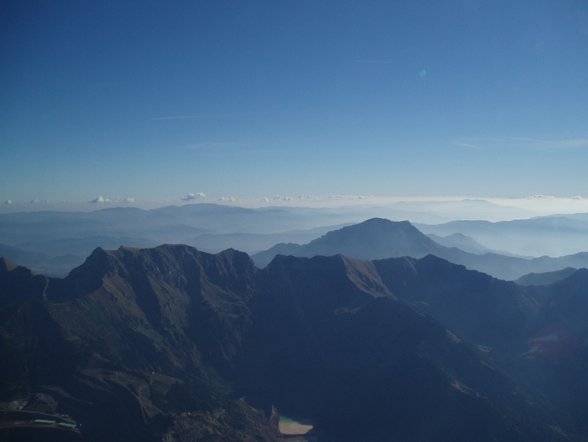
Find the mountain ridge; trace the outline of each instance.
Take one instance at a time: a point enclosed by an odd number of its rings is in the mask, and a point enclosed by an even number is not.
[[[376,218],[328,233],[304,245],[295,245],[279,244],[268,250],[253,255],[252,258],[260,268],[264,266],[278,253],[297,256],[332,255],[339,253],[363,259],[381,259],[391,257],[409,256],[417,258],[432,254],[457,264],[465,265],[470,269],[484,272],[504,280],[513,280],[532,272],[538,273],[557,270],[567,267],[588,267],[588,251],[558,258],[542,257],[529,259],[492,253],[477,254],[469,253],[454,247],[446,247],[438,244],[407,221],[399,222]]]
[[[232,434],[234,439],[276,440],[279,436],[268,415],[259,412],[274,405],[286,411],[311,416],[319,436],[341,440],[378,439],[390,436],[413,440],[493,440],[497,437],[523,441],[559,439],[543,422],[554,422],[545,406],[534,403],[477,351],[430,317],[418,311],[385,284],[376,264],[342,256],[305,258],[277,257],[266,269],[258,270],[247,255],[230,249],[214,256],[187,246],[166,245],[151,249],[122,248],[112,251],[96,249],[81,266],[62,279],[22,274],[23,280],[44,282],[31,288],[30,296],[0,308],[0,354],[12,353],[13,358],[0,357],[0,393],[2,400],[24,399],[27,407],[38,407],[32,398],[44,394],[44,409],[67,414],[81,424],[89,440],[177,439],[185,427],[193,437],[213,437]],[[383,420],[395,423],[389,429],[377,424]],[[441,410],[433,404],[442,399],[448,406]],[[212,416],[224,409],[224,422]],[[430,425],[430,413],[436,413],[436,425]],[[2,284],[2,299],[11,292]],[[244,396],[248,403],[233,399]],[[205,424],[210,419],[215,430]]]

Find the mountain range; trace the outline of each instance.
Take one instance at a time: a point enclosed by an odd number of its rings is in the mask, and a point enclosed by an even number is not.
[[[407,221],[397,222],[379,218],[375,218],[330,232],[304,245],[292,244],[279,244],[265,251],[252,255],[255,263],[262,268],[278,254],[308,257],[319,255],[327,256],[341,254],[367,260],[407,256],[418,258],[431,254],[502,279],[513,280],[529,273],[540,273],[558,270],[568,267],[580,268],[588,266],[588,252],[555,258],[550,257],[528,258],[502,255],[495,253],[469,253],[455,247],[446,247],[434,241]]]
[[[505,250],[512,254],[528,256],[540,256],[544,255],[555,256],[569,255],[588,250],[588,217],[584,214],[566,214],[495,222],[476,220],[466,220],[456,221],[440,224],[415,224],[425,234],[449,235],[459,233],[472,238],[482,245],[492,249]]]
[[[165,246],[149,249],[122,247],[114,251],[96,250],[64,279],[45,277],[2,259],[0,268],[0,432],[14,438],[66,435],[72,440],[280,440],[276,413],[311,419],[318,440],[509,441],[575,441],[587,436],[588,385],[583,371],[586,355],[587,271],[580,270],[556,284],[545,287],[521,287],[431,256],[364,261],[340,256],[305,258],[279,256],[263,269],[256,268],[248,255],[231,249],[213,256],[188,246]],[[29,420],[39,415],[70,423],[70,430]]]
[[[214,254],[230,247],[254,254],[280,243],[306,244],[329,231],[360,222],[371,217],[383,217],[396,220],[407,219],[420,222],[444,222],[448,217],[430,216],[434,212],[449,214],[458,206],[460,213],[482,213],[490,215],[501,208],[483,201],[465,200],[452,202],[432,202],[395,203],[385,207],[363,206],[334,208],[266,207],[253,209],[217,204],[187,204],[180,206],[169,206],[146,210],[130,207],[116,207],[84,212],[47,211],[0,213],[0,256],[6,256],[40,273],[61,277],[80,264],[97,247],[115,249],[122,245],[138,247],[152,247],[165,243],[187,244]],[[498,222],[480,221],[454,221],[443,224],[413,224],[439,244],[477,255],[489,253],[522,257],[561,256],[588,251],[588,215],[576,214]],[[548,265],[538,271],[555,270]]]
[[[188,204],[183,206],[170,206],[147,210],[129,207],[108,208],[89,212],[70,212],[48,211],[12,213],[0,214],[0,254],[40,272],[54,276],[65,276],[74,267],[80,265],[95,248],[115,249],[122,245],[141,247],[151,247],[164,243],[178,243],[196,246],[200,249],[215,253],[230,247],[237,248],[251,253],[263,250],[278,242],[289,241],[308,241],[346,222],[359,220],[356,214],[340,213],[323,209],[271,208],[250,209],[213,204]]]

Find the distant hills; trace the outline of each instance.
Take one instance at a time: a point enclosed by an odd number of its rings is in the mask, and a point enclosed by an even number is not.
[[[455,221],[438,225],[422,224],[415,225],[424,233],[444,236],[459,233],[470,237],[486,247],[496,250],[504,250],[516,255],[533,256],[549,255],[554,257],[574,254],[588,250],[588,217],[584,214],[571,214],[569,215],[549,216],[498,222],[480,221]]]
[[[10,213],[0,214],[0,256],[6,256],[37,271],[56,276],[64,276],[74,267],[80,265],[95,248],[115,249],[122,245],[141,247],[151,247],[164,243],[178,243],[192,245],[211,252],[217,252],[231,247],[250,252],[263,250],[278,242],[287,241],[306,242],[346,222],[358,220],[354,215],[344,215],[324,209],[268,208],[252,209],[212,204],[193,204],[181,206],[170,206],[149,210],[126,207],[103,209],[90,212],[63,212],[53,211]]]
[[[263,270],[256,269],[248,255],[230,249],[214,256],[187,246],[165,246],[149,249],[123,247],[115,251],[96,250],[64,279],[47,278],[0,259],[0,392],[2,431],[14,427],[9,413],[40,412],[69,419],[84,440],[142,441],[227,440],[278,440],[275,411],[312,420],[318,440],[507,441],[572,441],[588,435],[588,398],[582,360],[586,352],[586,271],[579,270],[558,284],[542,288],[526,288],[476,272],[435,257],[386,259],[370,262],[340,256],[305,258],[278,256]],[[378,220],[367,223],[371,232],[385,232],[391,227]],[[419,231],[408,223],[400,223],[400,232],[409,239]],[[35,435],[33,424],[20,435]],[[577,390],[574,403],[563,401]],[[424,254],[431,243],[420,243]]]
[[[474,239],[460,233],[455,233],[446,236],[442,236],[434,234],[428,234],[427,236],[440,245],[451,248],[458,248],[461,250],[469,253],[480,254],[490,253],[505,254],[488,248],[475,241]]]
[[[153,247],[163,243],[186,244],[211,253],[233,248],[253,254],[266,250],[277,244],[306,244],[328,232],[360,222],[370,217],[391,217],[395,219],[423,219],[418,210],[431,206],[431,201],[425,205],[396,203],[393,208],[365,207],[330,209],[283,207],[272,207],[253,209],[213,204],[191,204],[146,210],[129,207],[110,208],[87,212],[42,211],[0,214],[0,249],[4,255],[41,273],[63,277],[97,247],[113,250],[121,245],[140,247]],[[492,254],[520,257],[544,256],[561,257],[588,251],[588,215],[578,214],[502,222],[472,221],[459,221],[435,225],[418,224],[414,225],[440,245],[476,255]],[[504,278],[515,279],[525,273],[550,271],[560,269],[560,265],[549,262],[518,269],[514,273],[507,270],[515,264],[508,263],[506,270],[484,258],[473,267]],[[478,209],[487,204],[479,201],[463,201],[457,205]],[[584,258],[580,254],[565,265],[573,267],[582,267]],[[455,257],[444,255],[447,259],[466,264],[471,261],[469,256]],[[442,212],[454,206],[445,202],[432,205]],[[277,252],[291,253],[281,245]],[[500,208],[488,205],[487,210]]]
[[[278,254],[308,257],[316,255],[328,255],[342,254],[363,259],[375,259],[406,256],[418,258],[431,254],[502,279],[511,280],[518,278],[528,273],[539,273],[558,270],[568,267],[588,267],[588,253],[581,253],[557,258],[545,257],[528,259],[491,253],[478,254],[465,252],[455,247],[445,247],[432,240],[407,221],[395,222],[386,219],[374,218],[358,224],[329,232],[305,245],[289,244],[279,244],[265,251],[253,255],[252,257],[258,266],[263,267]]]
[[[566,267],[565,269],[548,272],[540,273],[530,273],[522,276],[515,281],[517,284],[527,286],[541,286],[553,284],[560,281],[564,280],[577,271],[577,269],[569,267]]]

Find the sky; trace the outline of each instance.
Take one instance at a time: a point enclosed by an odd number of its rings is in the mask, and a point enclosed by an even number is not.
[[[588,198],[588,4],[585,0],[489,0],[323,1],[319,0],[51,1],[4,0],[0,12],[0,202],[6,206],[45,202],[117,203],[264,200],[280,196],[368,195],[378,197],[451,197],[524,198],[531,195]]]

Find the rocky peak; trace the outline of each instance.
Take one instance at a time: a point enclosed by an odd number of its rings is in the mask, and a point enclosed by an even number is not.
[[[0,257],[0,274],[7,273],[13,271],[16,267],[17,269],[18,265],[4,257]]]

